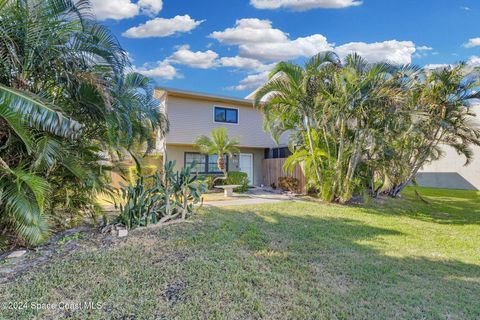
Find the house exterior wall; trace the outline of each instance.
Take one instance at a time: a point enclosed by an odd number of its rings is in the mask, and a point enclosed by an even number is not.
[[[473,157],[473,161],[467,166],[465,166],[465,157],[458,155],[456,151],[452,148],[447,146],[443,146],[444,155],[442,158],[427,165],[421,170],[417,180],[418,185],[431,187],[457,189],[480,190],[480,147],[473,147],[474,154]],[[476,115],[474,125],[479,126],[480,122],[480,106],[478,105],[472,108]]]
[[[183,145],[167,144],[166,151],[166,161],[176,161],[176,166],[175,164],[174,170],[180,170],[184,166],[185,162],[185,152],[198,152],[198,150],[195,146],[191,145]],[[241,147],[240,150],[241,153],[249,153],[253,154],[253,184],[257,186],[261,185],[263,180],[262,166],[262,162],[264,157],[264,148],[251,148]],[[236,157],[229,157],[228,166],[228,171],[240,171],[239,164],[239,160],[238,156]]]
[[[244,106],[233,103],[224,103],[167,96],[166,107],[168,116],[170,123],[170,131],[166,138],[166,144],[173,144],[192,145],[197,137],[201,135],[209,135],[212,129],[218,127],[226,127],[228,131],[229,136],[239,138],[241,147],[262,148],[275,147],[276,145],[268,132],[264,132],[263,127],[263,117],[261,113],[252,106]],[[238,124],[222,123],[216,123],[214,120],[214,106],[238,109]],[[285,145],[288,140],[284,139],[279,143]]]
[[[417,183],[422,186],[430,187],[456,189],[476,190],[480,190],[480,147],[474,147],[474,157],[472,162],[469,166],[464,166],[465,162],[465,158],[457,154],[455,150],[450,147],[446,146],[443,149],[445,153],[444,157],[427,165],[421,170],[417,179]]]
[[[166,138],[157,140],[157,149],[160,153],[167,152],[166,160],[176,160],[178,169],[184,165],[184,152],[197,152],[193,144],[196,138],[201,135],[209,135],[212,129],[216,127],[226,127],[230,137],[239,137],[242,153],[253,153],[254,163],[254,184],[259,185],[263,183],[262,162],[264,158],[264,148],[273,148],[287,145],[288,134],[284,134],[277,145],[268,133],[263,131],[263,115],[246,100],[212,97],[190,93],[184,94],[180,93],[170,94],[168,90],[156,90],[155,94],[161,103],[160,107],[162,111],[166,112],[170,122],[170,131]],[[465,159],[457,154],[452,148],[444,147],[445,153],[443,158],[425,166],[420,172],[417,181],[422,186],[445,188],[480,190],[480,147],[474,148],[474,160],[469,166],[464,166]],[[238,109],[238,124],[218,123],[214,121],[214,106]],[[238,160],[231,158],[229,162],[229,171],[238,171]],[[475,110],[480,116],[480,107],[476,106]]]

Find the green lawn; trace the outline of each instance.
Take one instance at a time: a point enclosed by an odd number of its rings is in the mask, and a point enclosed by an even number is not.
[[[40,312],[28,308],[20,311],[4,310],[2,316],[9,319],[28,319],[35,315],[43,318],[69,316],[75,319],[97,318],[110,319],[187,319],[194,318],[243,319],[256,318],[281,319],[480,319],[480,194],[475,192],[420,189],[420,193],[431,202],[431,206],[415,200],[411,190],[400,200],[391,200],[366,208],[346,207],[309,202],[293,202],[217,209],[205,208],[189,223],[161,228],[155,227],[132,232],[126,241],[110,249],[93,248],[33,270],[16,281],[0,287],[0,300],[33,303],[86,302],[101,303],[100,309],[69,311],[59,310]]]

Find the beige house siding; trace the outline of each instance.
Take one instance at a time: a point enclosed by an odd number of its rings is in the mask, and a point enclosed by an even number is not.
[[[480,190],[480,147],[474,147],[474,158],[471,164],[465,167],[465,158],[457,154],[455,150],[449,147],[444,147],[445,154],[443,158],[425,166],[418,176],[417,181],[419,185],[431,187],[457,189]]]
[[[465,157],[458,155],[456,151],[453,148],[445,146],[443,149],[445,153],[441,159],[425,166],[421,171],[417,180],[420,185],[432,187],[457,189],[480,190],[480,147],[473,147],[474,152],[473,161],[467,166],[465,166]],[[480,106],[476,105],[473,109],[477,116],[473,124],[478,127],[480,124]]]
[[[173,144],[192,145],[195,139],[200,135],[208,135],[213,128],[218,127],[226,127],[230,136],[239,138],[240,142],[240,146],[245,147],[260,148],[275,147],[276,143],[272,139],[269,133],[263,131],[263,117],[261,113],[252,106],[248,106],[231,103],[201,100],[186,98],[167,96],[165,105],[170,123],[170,131],[166,138],[166,144]],[[214,122],[214,106],[238,109],[238,124],[218,123]],[[286,145],[287,140],[283,138],[279,145]]]
[[[198,150],[195,146],[191,145],[177,145],[167,144],[166,161],[176,161],[176,165],[174,170],[180,170],[184,165],[185,157],[184,159],[185,152],[198,152]],[[242,147],[240,149],[241,153],[249,153],[253,154],[253,184],[257,186],[261,185],[263,180],[262,167],[262,162],[264,155],[264,148],[248,148]],[[239,165],[238,156],[236,157],[229,157],[228,170],[231,171],[240,171]]]

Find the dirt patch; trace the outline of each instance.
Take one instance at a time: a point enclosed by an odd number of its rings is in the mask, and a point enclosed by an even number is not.
[[[41,246],[28,250],[26,254],[20,258],[6,259],[9,253],[9,251],[0,255],[0,284],[9,282],[20,276],[26,272],[47,263],[53,259],[63,258],[80,251],[97,250],[105,250],[118,243],[124,240],[108,234],[101,233],[98,228],[86,226],[82,226],[59,233],[51,237],[47,243]]]
[[[181,293],[187,288],[187,284],[182,280],[178,279],[173,282],[168,284],[163,294],[162,295],[165,299],[167,301],[173,304],[174,304],[181,301],[185,301],[186,297]]]

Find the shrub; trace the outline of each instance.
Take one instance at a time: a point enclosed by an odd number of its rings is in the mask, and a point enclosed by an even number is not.
[[[210,190],[214,189],[215,185],[218,185],[223,183],[223,181],[221,178],[224,176],[212,174],[207,174],[209,175],[204,175],[200,176],[200,180],[203,180],[205,183],[208,189],[209,190]]]
[[[286,191],[297,192],[298,190],[299,185],[299,181],[297,178],[291,177],[279,177],[278,180],[278,187],[284,191]]]
[[[241,185],[241,187],[235,189],[234,191],[237,192],[244,192],[248,191],[248,176],[246,173],[242,172],[234,171],[228,172],[227,177],[227,178],[224,182],[225,185]]]

